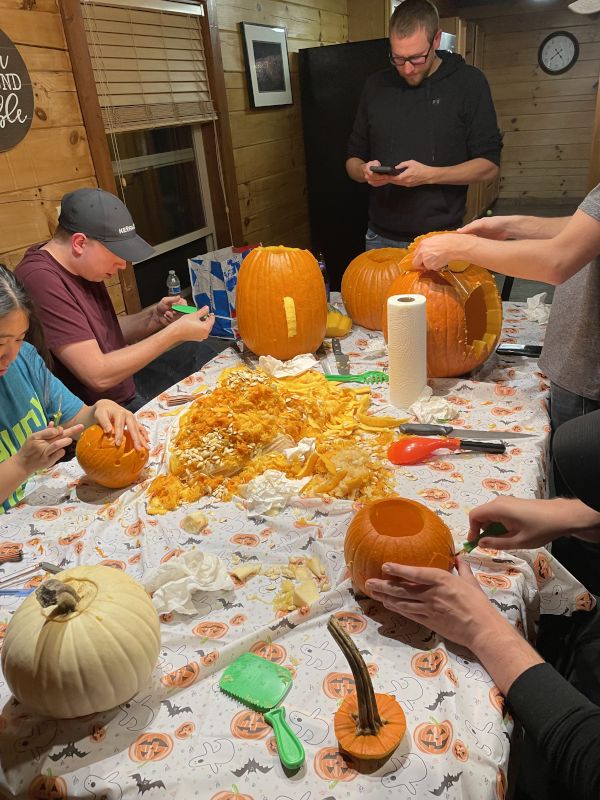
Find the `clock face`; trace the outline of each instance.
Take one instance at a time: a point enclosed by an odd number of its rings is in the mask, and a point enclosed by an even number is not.
[[[577,60],[579,53],[579,47],[578,42],[574,35],[567,31],[558,31],[547,36],[541,44],[538,51],[538,61],[541,68],[547,73],[553,75],[562,74],[572,67]]]

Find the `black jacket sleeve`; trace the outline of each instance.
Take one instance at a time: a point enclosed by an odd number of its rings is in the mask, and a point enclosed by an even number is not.
[[[509,691],[507,700],[513,712],[536,745],[540,753],[555,772],[558,780],[568,789],[569,795],[582,800],[598,800],[600,796],[600,709],[575,689],[547,663],[530,667],[515,681]]]
[[[475,73],[477,80],[473,81],[471,91],[465,93],[467,124],[467,147],[470,159],[479,158],[484,158],[499,166],[502,146],[502,137],[498,127],[496,112],[488,83],[484,75],[478,71],[480,74]]]

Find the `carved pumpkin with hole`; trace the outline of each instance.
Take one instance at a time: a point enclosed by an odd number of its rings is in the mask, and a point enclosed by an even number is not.
[[[157,661],[160,644],[158,615],[145,589],[125,572],[94,564],[68,569],[43,582],[38,589],[24,600],[10,621],[2,649],[2,667],[6,681],[15,696],[26,708],[44,716],[59,718],[73,718],[108,710],[130,699],[145,686]]]
[[[380,248],[361,253],[352,260],[346,269],[342,278],[341,291],[345,309],[355,323],[372,330],[382,330],[383,322],[383,306],[389,288],[404,269],[399,265],[408,251],[401,248]]]
[[[361,592],[368,595],[366,580],[382,577],[381,568],[384,563],[397,563],[414,566],[431,566],[451,570],[454,563],[454,545],[450,530],[436,514],[421,503],[400,497],[390,497],[370,502],[356,513],[347,531],[344,547],[345,560],[352,577],[353,584]]]
[[[427,333],[427,371],[429,379],[459,376],[469,372],[483,363],[493,351],[499,339],[502,327],[502,304],[494,278],[486,269],[466,262],[451,262],[449,269],[441,272],[412,270],[412,257],[418,242],[425,237],[417,237],[409,247],[401,265],[405,271],[397,277],[389,288],[383,305],[384,335],[387,342],[387,297],[400,294],[420,294],[426,297]],[[438,231],[425,236],[439,235]]]
[[[236,293],[236,309],[239,333],[250,350],[259,355],[269,355],[282,360],[288,360],[299,354],[314,352],[323,341],[326,329],[327,307],[324,281],[316,259],[309,251],[281,246],[255,247],[243,261],[239,271]]]
[[[100,426],[94,424],[84,430],[76,446],[76,458],[87,476],[102,486],[113,489],[122,488],[133,484],[148,461],[149,454],[147,449],[138,452],[134,447],[131,435],[125,429],[120,446],[116,447],[113,434],[105,434]]]

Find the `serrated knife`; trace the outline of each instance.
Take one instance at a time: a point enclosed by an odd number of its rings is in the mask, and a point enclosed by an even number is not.
[[[511,431],[493,430],[476,430],[455,428],[449,425],[436,424],[404,423],[399,426],[400,433],[412,435],[429,436],[449,436],[450,434],[471,439],[500,440],[518,438],[528,438],[534,435],[534,434]]]
[[[346,375],[350,374],[349,357],[342,351],[339,339],[335,338],[332,338],[332,350],[334,354],[338,371],[340,375]]]

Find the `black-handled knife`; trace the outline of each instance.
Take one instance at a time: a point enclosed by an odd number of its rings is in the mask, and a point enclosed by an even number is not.
[[[509,431],[500,431],[460,429],[455,428],[449,425],[437,424],[413,423],[404,423],[399,426],[400,433],[411,435],[432,436],[443,436],[456,435],[461,437],[465,436],[490,440],[497,439],[526,438],[532,436],[532,434]]]

